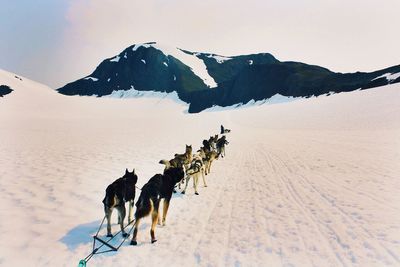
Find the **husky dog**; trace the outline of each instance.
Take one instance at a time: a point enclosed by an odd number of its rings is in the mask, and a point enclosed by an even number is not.
[[[228,133],[232,130],[224,128],[223,124],[222,126],[221,124],[221,130],[220,134],[223,134]]]
[[[105,214],[107,221],[107,237],[112,237],[111,228],[111,217],[113,209],[116,208],[118,211],[118,222],[120,225],[123,236],[126,237],[127,235],[124,230],[124,221],[126,214],[125,202],[129,203],[128,223],[131,223],[131,218],[135,195],[135,187],[138,178],[136,174],[134,169],[130,173],[127,168],[124,176],[116,180],[106,188],[106,194],[103,200]]]
[[[186,184],[184,190],[180,193],[185,194],[190,178],[193,177],[193,185],[195,190],[195,194],[198,195],[197,187],[200,175],[202,176],[203,180],[204,187],[208,187],[207,186],[205,179],[205,166],[201,157],[200,153],[193,155],[193,160],[190,166],[186,171]]]
[[[222,158],[225,156],[225,145],[227,145],[230,143],[226,140],[226,136],[223,136],[219,139],[218,139],[216,144],[217,152]]]
[[[210,140],[208,140],[212,151],[215,151],[216,149],[216,143],[218,139],[218,134],[214,136],[212,136],[208,139]]]
[[[203,147],[198,151],[202,159],[205,167],[205,175],[208,175],[210,172],[212,162],[216,159],[218,159],[219,154],[218,153],[214,151],[210,151]]]
[[[176,154],[174,155],[174,159],[180,160],[186,167],[188,167],[192,161],[192,146],[190,145],[186,145],[185,152],[184,154]]]
[[[185,167],[188,167],[190,164],[193,158],[192,153],[192,146],[190,145],[186,145],[185,153],[183,154],[175,154],[174,158],[170,160],[160,160],[159,163],[165,165],[165,169],[167,169],[173,167],[181,167],[185,165]]]
[[[212,162],[216,159],[218,159],[219,155],[217,152],[213,151],[206,153],[206,159],[204,160],[205,166],[205,173],[206,175],[210,173],[211,167]]]
[[[203,143],[203,151],[205,152],[209,152],[211,151],[211,147],[210,142],[209,140],[203,140],[202,145]]]
[[[131,245],[137,245],[137,236],[139,224],[141,219],[147,216],[151,213],[152,223],[150,233],[152,243],[156,242],[155,235],[155,229],[158,219],[159,206],[161,199],[164,199],[163,212],[163,216],[162,221],[164,226],[165,224],[169,204],[175,184],[181,181],[184,177],[184,171],[182,167],[172,167],[165,170],[163,175],[159,174],[154,175],[143,187],[136,205],[135,219],[133,235]]]
[[[216,146],[216,142],[218,139],[218,135],[214,135],[216,136],[212,136],[207,140],[203,140],[202,145],[203,143],[203,147],[206,153],[207,152],[214,151],[216,149],[215,144]]]
[[[185,153],[183,154],[175,154],[173,159],[169,160],[160,160],[159,162],[160,164],[164,164],[166,169],[173,167],[184,167],[185,172],[187,168],[189,168],[193,158],[192,155],[192,146],[190,145],[186,145]],[[180,190],[181,187],[181,184],[179,182],[178,186]],[[175,189],[174,192],[176,192]]]
[[[175,158],[170,160],[166,160],[164,159],[159,161],[160,164],[164,164],[165,165],[165,169],[171,168],[173,167],[177,168],[178,167],[182,167],[184,166],[184,162],[183,162],[179,159],[177,158]]]

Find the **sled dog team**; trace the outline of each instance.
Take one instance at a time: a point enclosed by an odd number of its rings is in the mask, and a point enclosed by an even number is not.
[[[225,157],[225,146],[229,143],[224,135],[220,138],[216,135],[211,137],[207,140],[203,140],[203,146],[193,155],[192,145],[186,145],[185,153],[181,154],[175,154],[173,159],[167,160],[162,160],[158,163],[166,165],[163,174],[156,174],[142,187],[140,195],[136,203],[135,220],[134,224],[133,237],[131,241],[131,245],[137,245],[137,236],[140,220],[150,214],[152,221],[150,233],[152,243],[156,242],[155,233],[156,224],[165,225],[168,210],[171,198],[176,186],[181,190],[181,184],[185,183],[185,187],[181,193],[185,194],[190,179],[192,178],[195,194],[199,196],[198,189],[198,184],[201,176],[204,187],[207,187],[205,176],[210,173],[212,162],[220,157]],[[111,228],[111,215],[114,208],[118,211],[118,222],[123,236],[127,238],[128,234],[124,231],[124,221],[126,214],[125,204],[127,201],[129,206],[128,215],[128,223],[132,222],[132,213],[135,196],[135,189],[138,178],[135,173],[135,169],[131,172],[126,169],[124,176],[116,180],[106,188],[106,194],[103,200],[105,216],[107,220],[107,237],[112,237]],[[162,216],[159,216],[159,206],[162,199],[164,200]]]

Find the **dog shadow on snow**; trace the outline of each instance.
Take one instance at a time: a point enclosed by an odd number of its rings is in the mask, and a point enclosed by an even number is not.
[[[79,225],[73,228],[66,233],[59,241],[66,245],[69,250],[73,251],[80,246],[92,245],[93,241],[93,237],[96,233],[101,222],[100,219],[92,222]],[[98,235],[98,237],[104,240],[110,239],[106,237],[106,221],[102,226]],[[112,229],[113,234],[117,233],[120,229],[119,224],[116,223],[117,219],[115,217],[115,222],[113,218]],[[121,233],[110,242],[111,245],[119,244],[123,239]],[[142,222],[139,227],[139,231],[145,229],[149,228],[150,224],[146,222]],[[130,235],[122,246],[126,246],[129,245],[130,237],[133,235]],[[132,224],[125,229],[128,231],[132,228]],[[126,224],[126,218],[125,220],[125,226]]]

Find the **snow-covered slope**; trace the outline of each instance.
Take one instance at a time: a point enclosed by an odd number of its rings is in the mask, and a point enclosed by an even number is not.
[[[211,88],[217,87],[217,83],[214,80],[209,74],[206,66],[204,62],[195,55],[190,54],[185,52],[178,48],[158,43],[149,43],[147,44],[138,44],[133,46],[132,50],[134,51],[141,47],[152,47],[156,49],[161,51],[164,55],[173,57],[177,59],[187,66],[192,70],[194,74],[201,78],[206,85]],[[164,62],[164,66],[168,67],[168,63]]]
[[[174,194],[165,227],[156,227],[157,243],[149,244],[149,217],[143,221],[138,238],[139,244],[136,248],[124,243],[119,252],[95,256],[87,266],[398,266],[400,262],[400,188],[398,177],[400,170],[400,84],[394,84],[380,88],[308,99],[273,105],[265,105],[227,111],[186,114],[187,106],[167,98],[149,97],[118,100],[111,98],[69,97],[57,94],[49,88],[24,78],[20,81],[1,71],[0,82],[5,80],[16,91],[0,101],[0,233],[0,266],[73,266],[91,251],[91,237],[104,215],[101,201],[107,185],[123,174],[125,168],[136,168],[139,188],[153,175],[163,170],[158,161],[184,151],[185,143],[198,148],[203,139],[218,132],[220,123],[231,129],[226,158],[217,160],[207,178],[208,188],[200,187],[198,197],[191,188],[186,195]]]

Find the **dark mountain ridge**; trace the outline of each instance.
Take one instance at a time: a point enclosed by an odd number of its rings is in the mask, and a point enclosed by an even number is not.
[[[90,95],[103,96],[111,94],[114,90],[127,90],[172,92],[176,91],[180,99],[190,104],[189,112],[199,112],[214,105],[225,106],[241,103],[246,103],[251,100],[260,100],[269,98],[276,94],[280,94],[284,96],[303,97],[316,96],[333,92],[337,93],[380,86],[392,83],[400,82],[400,75],[389,75],[400,73],[400,65],[372,72],[336,73],[322,67],[296,62],[281,62],[270,54],[265,53],[228,57],[207,53],[197,53],[175,48],[165,48],[156,43],[147,43],[140,45],[133,45],[127,48],[115,57],[104,60],[91,75],[68,84],[58,90],[61,94],[72,95]]]

